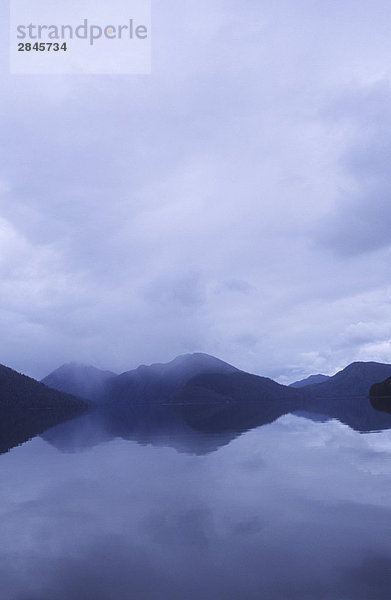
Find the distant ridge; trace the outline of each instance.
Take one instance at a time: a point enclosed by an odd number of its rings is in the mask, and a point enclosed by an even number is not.
[[[315,374],[317,375],[312,375],[302,380],[299,380],[289,385],[289,387],[298,388],[306,387],[306,386],[319,383],[322,383],[328,380],[330,377],[326,375],[320,374]]]
[[[192,378],[210,374],[230,375],[235,373],[248,374],[217,358],[204,353],[183,354],[166,363],[157,363],[149,365],[141,365],[137,368],[118,375],[110,371],[101,370],[94,367],[72,363],[63,365],[42,380],[44,384],[58,390],[96,401],[148,401],[163,402],[179,392]],[[279,388],[287,390],[302,390],[305,398],[328,398],[342,396],[368,396],[371,386],[386,379],[391,376],[391,365],[377,362],[354,362],[333,376],[318,374]],[[259,390],[260,379],[267,380],[262,377],[256,382]]]
[[[69,372],[80,371],[87,380],[91,376],[99,380],[99,391],[93,400],[99,404],[98,412],[108,432],[125,437],[132,434],[139,427],[147,429],[151,427],[156,431],[165,424],[170,425],[179,418],[193,429],[206,432],[237,431],[269,423],[286,413],[297,413],[315,418],[335,418],[359,431],[371,431],[391,428],[391,417],[374,409],[369,400],[369,391],[372,385],[391,376],[391,365],[373,362],[356,362],[320,383],[308,383],[300,388],[281,385],[268,378],[249,374],[215,357],[201,353],[180,355],[170,362],[144,365],[116,376],[110,372],[72,365],[60,369],[60,374],[65,374],[69,385]],[[60,384],[51,379],[52,385]]]
[[[330,398],[334,397],[369,396],[370,389],[374,384],[384,380],[391,376],[391,364],[372,362],[354,362],[324,382],[305,386],[303,393],[308,394],[314,397]]]

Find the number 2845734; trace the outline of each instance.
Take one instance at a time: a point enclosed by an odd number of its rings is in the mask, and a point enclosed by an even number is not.
[[[67,45],[65,42],[61,44],[59,43],[42,42],[40,43],[37,42],[33,44],[29,43],[18,43],[18,51],[22,52],[24,51],[28,52],[33,51],[41,52],[48,51],[52,51],[56,52],[61,51],[67,51]]]

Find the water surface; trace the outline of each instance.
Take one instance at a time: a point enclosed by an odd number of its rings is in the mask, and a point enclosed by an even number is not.
[[[188,430],[164,432],[150,431],[137,440],[113,439],[98,428],[91,415],[77,425],[64,425],[0,456],[0,527],[1,545],[0,576],[2,600],[239,600],[314,600],[389,600],[391,585],[391,513],[390,509],[391,431],[360,434],[338,421],[316,422],[300,416],[284,415],[275,422],[239,435],[203,434]]]

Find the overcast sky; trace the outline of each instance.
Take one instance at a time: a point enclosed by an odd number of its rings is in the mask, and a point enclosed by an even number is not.
[[[246,370],[288,382],[314,372],[332,373],[357,359],[391,362],[391,6],[389,0],[275,0],[167,0],[153,4],[153,60],[151,76],[9,76],[7,2],[0,9],[2,35],[0,119],[1,128],[0,195],[0,362],[39,379],[64,362],[75,360],[120,372],[144,363],[169,360],[178,354],[197,351],[213,354]]]

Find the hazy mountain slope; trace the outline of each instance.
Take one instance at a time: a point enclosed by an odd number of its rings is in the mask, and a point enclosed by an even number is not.
[[[102,401],[100,410],[106,431],[122,437],[145,434],[142,432],[174,429],[178,427],[178,422],[173,415],[159,409],[166,406],[175,411],[182,421],[197,431],[221,433],[231,431],[239,431],[269,423],[284,414],[299,411],[303,414],[322,415],[337,419],[360,431],[390,428],[391,424],[389,416],[375,410],[369,401],[368,394],[371,385],[391,375],[391,365],[376,363],[353,363],[335,375],[318,384],[308,384],[300,388],[281,385],[270,379],[248,374],[212,356],[198,353],[180,356],[166,364],[143,365],[113,378],[111,373],[85,368],[81,370],[82,385],[92,385],[83,393]],[[79,388],[71,388],[81,394],[80,380],[76,379]],[[67,386],[71,380],[69,373],[65,373]]]
[[[329,376],[321,374],[315,374],[317,375],[312,375],[302,380],[297,381],[289,385],[289,387],[298,388],[306,387],[306,386],[314,384],[322,383],[328,380]]]
[[[181,355],[168,363],[160,363],[149,366],[143,365],[134,370],[122,374],[108,381],[105,390],[105,401],[122,402],[164,402],[170,398],[176,393],[193,377],[200,374],[213,373],[232,373],[238,371],[236,368],[214,357],[200,353]]]
[[[88,366],[75,363],[70,363],[61,366],[43,379],[42,383],[51,388],[94,401],[99,399],[102,395],[106,382],[111,378],[117,375],[110,371],[104,371],[91,366]]]
[[[80,399],[51,389],[40,383],[0,364],[0,452],[4,452],[13,446],[21,443],[57,424],[81,414],[88,408],[88,404]]]

